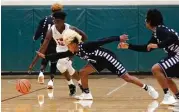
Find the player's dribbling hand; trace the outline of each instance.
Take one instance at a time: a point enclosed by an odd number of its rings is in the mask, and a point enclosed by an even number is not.
[[[32,69],[33,68],[31,64],[28,69],[28,74],[31,74],[32,70]]]
[[[147,50],[150,51],[152,49],[158,48],[158,46],[159,45],[150,43],[149,45],[148,43]]]
[[[120,42],[126,42],[128,39],[128,35],[124,34],[120,36]]]
[[[120,42],[118,45],[118,48],[123,49],[128,49],[129,45],[129,44],[124,42]]]
[[[44,57],[46,56],[38,51],[36,51],[37,55],[42,58],[46,58]]]

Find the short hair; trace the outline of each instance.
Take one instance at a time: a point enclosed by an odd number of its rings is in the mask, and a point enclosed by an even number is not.
[[[58,19],[65,20],[66,16],[66,13],[61,11],[56,11],[58,12],[55,12],[51,15],[55,18],[53,19]]]
[[[62,11],[63,9],[63,5],[58,3],[54,3],[51,7],[51,10],[53,13],[57,11]]]
[[[146,20],[147,23],[150,22],[150,25],[153,26],[163,25],[164,24],[163,21],[163,17],[160,11],[156,9],[150,9],[149,11],[148,9]]]
[[[79,33],[74,30],[70,29],[68,29],[64,31],[63,34],[64,41],[65,45],[67,45],[71,43],[74,43],[78,44],[82,42],[81,38],[82,40],[82,37]]]

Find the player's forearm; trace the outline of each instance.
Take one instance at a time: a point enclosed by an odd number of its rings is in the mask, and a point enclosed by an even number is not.
[[[69,51],[66,52],[62,52],[50,54],[45,56],[45,59],[50,60],[55,60],[68,57],[75,55]]]
[[[129,45],[128,49],[140,52],[151,52],[147,50],[147,45],[135,45],[129,44]]]
[[[105,44],[106,44],[116,41],[120,41],[120,37],[118,36],[112,36],[110,37],[104,38],[99,40],[95,42],[97,44],[95,45],[101,46]]]

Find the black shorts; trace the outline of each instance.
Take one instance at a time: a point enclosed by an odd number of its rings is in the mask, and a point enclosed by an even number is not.
[[[127,73],[126,69],[124,68],[122,63],[115,57],[117,56],[112,55],[108,55],[110,56],[107,56],[104,58],[99,59],[95,62],[89,62],[89,64],[91,64],[94,69],[99,73],[100,72],[104,69],[107,69],[113,73],[119,75],[117,76],[121,76]]]
[[[158,62],[158,65],[162,68],[164,73],[166,77],[179,77],[179,55],[175,55],[173,56],[169,56],[162,60]]]
[[[56,45],[55,45],[51,43],[50,42],[45,53],[45,55],[50,54],[56,53]],[[47,65],[47,64],[49,60],[43,59],[42,60],[41,64],[43,65]],[[51,62],[52,63],[56,63],[57,61],[55,58],[54,60],[50,60]]]

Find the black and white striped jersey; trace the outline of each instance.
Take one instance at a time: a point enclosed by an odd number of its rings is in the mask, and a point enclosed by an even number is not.
[[[109,50],[104,48],[100,47],[101,46],[108,43],[116,41],[120,41],[120,37],[118,36],[111,36],[113,37],[104,38],[100,40],[96,41],[87,42],[79,44],[79,48],[78,52],[77,52],[74,54],[69,51],[65,52],[61,52],[59,53],[46,55],[46,59],[53,59],[57,58],[55,59],[63,58],[75,55],[81,58],[81,59],[89,61],[91,63],[97,63],[102,60],[105,61],[110,62],[112,65],[121,70],[124,69],[120,63],[116,58],[115,54]],[[102,63],[101,61],[100,63]]]
[[[37,29],[33,38],[35,40],[40,39],[38,38],[43,37],[41,38],[41,42],[42,44],[46,36],[47,31],[49,30],[54,23],[53,24],[53,19],[51,15],[50,15],[48,16],[47,16],[41,20],[40,21]],[[52,44],[52,43],[56,45],[56,44],[53,39],[50,41],[50,44]]]
[[[165,52],[166,51],[168,54],[169,55],[173,55],[177,53],[179,53],[179,38],[178,33],[174,31],[174,30],[167,27],[163,25],[158,25],[155,30],[152,34],[152,38],[150,40],[146,45],[135,45],[129,44],[129,49],[135,50],[136,51],[147,52],[147,45],[151,43],[157,44],[159,48],[163,48]]]

